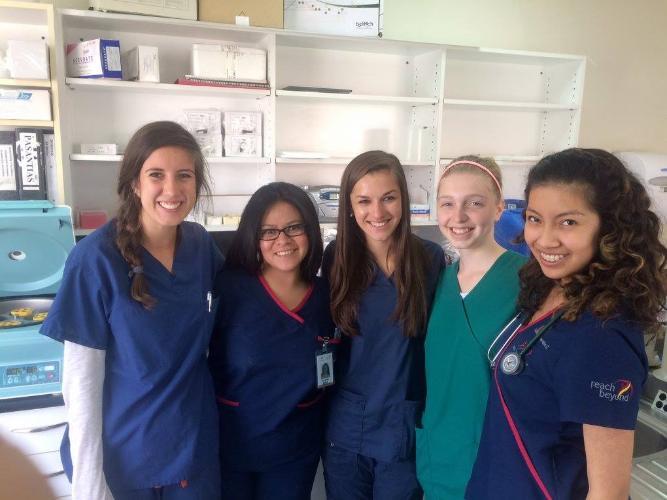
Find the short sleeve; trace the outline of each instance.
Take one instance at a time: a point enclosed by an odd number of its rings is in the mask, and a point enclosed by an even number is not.
[[[554,384],[559,402],[561,421],[575,422],[621,429],[634,429],[636,421],[640,396],[647,373],[647,361],[641,350],[642,345],[640,340],[634,339],[632,335],[640,337],[639,331],[631,329],[625,331],[617,327],[592,326],[588,329],[584,328],[571,332],[571,338],[567,339],[568,345],[556,363]]]
[[[106,311],[107,307],[103,295],[104,291],[100,277],[101,269],[93,268],[77,258],[79,251],[71,255],[66,264],[62,281],[53,304],[50,309],[47,318],[41,328],[40,333],[61,342],[68,341],[84,346],[97,349],[107,349],[111,333]]]

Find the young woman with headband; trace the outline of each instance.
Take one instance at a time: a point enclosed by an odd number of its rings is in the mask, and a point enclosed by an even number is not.
[[[500,169],[493,159],[474,156],[462,156],[445,167],[438,186],[437,199],[438,222],[441,232],[460,255],[460,259],[441,273],[428,326],[425,348],[427,397],[421,428],[417,429],[417,475],[428,500],[462,499],[476,455],[490,383],[490,372],[487,360],[487,351],[497,332],[516,312],[516,300],[518,293],[518,271],[525,261],[525,257],[501,247],[494,239],[494,225],[499,219],[503,209],[502,182]]]

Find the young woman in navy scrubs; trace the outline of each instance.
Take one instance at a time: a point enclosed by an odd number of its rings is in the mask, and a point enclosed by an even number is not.
[[[332,380],[320,380],[322,387],[318,389],[318,377],[326,379],[326,371],[316,357],[325,349],[331,355],[334,328],[330,318],[328,286],[316,275],[320,266],[323,246],[317,216],[312,201],[301,188],[287,183],[275,182],[262,187],[249,199],[228,254],[225,269],[220,278],[220,307],[211,345],[210,360],[220,410],[222,496],[226,500],[309,500],[320,453],[323,436],[323,387]]]
[[[424,397],[423,336],[426,326],[429,306],[440,271],[444,265],[444,253],[437,244],[419,239],[411,233],[407,185],[401,164],[395,156],[381,151],[370,151],[357,156],[344,171],[341,182],[337,240],[327,247],[323,262],[323,275],[330,278],[332,317],[344,335],[336,368],[338,380],[330,402],[323,458],[327,495],[330,500],[370,499],[421,499],[422,493],[417,481],[415,467],[415,423],[422,410]]]
[[[174,122],[154,122],[139,129],[128,143],[120,169],[118,188],[120,206],[117,217],[81,241],[72,251],[66,263],[62,284],[41,333],[65,343],[63,387],[69,422],[61,450],[64,467],[71,480],[74,500],[107,499],[125,500],[162,499],[172,500],[217,499],[220,494],[218,467],[217,414],[212,382],[205,358],[214,321],[213,280],[223,261],[211,237],[200,225],[184,221],[202,193],[208,190],[204,160],[194,137]]]
[[[495,362],[482,439],[466,497],[470,499],[628,499],[634,432],[640,396],[648,369],[641,331],[658,326],[656,318],[665,300],[665,266],[667,250],[659,241],[660,220],[649,208],[650,200],[641,183],[611,154],[597,149],[571,149],[545,157],[530,171],[525,192],[527,200],[525,238],[533,256],[520,273],[521,287],[519,303],[528,320],[511,326],[488,356]]]

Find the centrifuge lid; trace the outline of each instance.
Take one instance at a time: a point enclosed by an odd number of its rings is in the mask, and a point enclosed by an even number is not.
[[[56,206],[49,202],[41,201],[0,201],[0,297],[52,294],[56,292],[61,280],[66,259],[75,242],[70,208],[65,206]]]

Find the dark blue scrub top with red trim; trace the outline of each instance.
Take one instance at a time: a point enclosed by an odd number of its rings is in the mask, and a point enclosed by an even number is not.
[[[245,271],[226,269],[220,276],[221,289],[220,304],[216,326],[212,339],[209,360],[219,404],[222,466],[235,471],[265,471],[279,465],[310,456],[317,457],[322,443],[323,423],[323,390],[317,390],[316,369],[316,354],[322,347],[322,340],[326,337],[332,338],[334,328],[330,317],[328,288],[322,279],[317,278],[301,305],[291,311],[281,303],[261,277],[248,275]]]
[[[619,317],[602,321],[586,311],[575,322],[559,319],[525,356],[525,367],[519,375],[505,375],[498,367],[494,371],[482,437],[476,461],[466,494],[467,499],[584,499],[588,492],[588,486],[582,424],[630,430],[635,428],[640,396],[647,374],[647,362],[641,330],[634,324]],[[520,351],[535,334],[535,330],[552,318],[549,314],[517,332],[505,352]],[[524,447],[523,454],[512,431],[517,433]]]
[[[106,351],[106,365],[103,393],[103,459],[106,479],[113,492],[174,484],[190,479],[212,463],[217,463],[217,414],[212,381],[207,368],[206,355],[216,311],[208,296],[213,293],[214,277],[222,269],[223,259],[210,235],[199,224],[184,222],[179,226],[179,236],[171,273],[148,252],[142,248],[143,271],[148,283],[148,291],[158,301],[150,311],[131,298],[129,268],[115,243],[115,219],[85,238],[72,250],[66,263],[62,284],[40,333],[55,339]],[[72,478],[68,435],[66,431],[61,451],[66,472]]]
[[[411,339],[403,335],[401,324],[391,319],[398,299],[394,280],[376,266],[371,284],[361,297],[357,316],[359,335],[353,337],[343,336],[336,365],[337,384],[332,394],[327,419],[326,441],[354,453],[386,462],[395,462],[415,458],[415,426],[422,411],[425,394],[424,351],[424,335]],[[430,308],[439,275],[445,264],[444,253],[440,246],[430,241],[418,239],[423,245],[427,259],[425,291]],[[335,241],[326,248],[323,260],[323,276],[327,276],[333,263]]]

